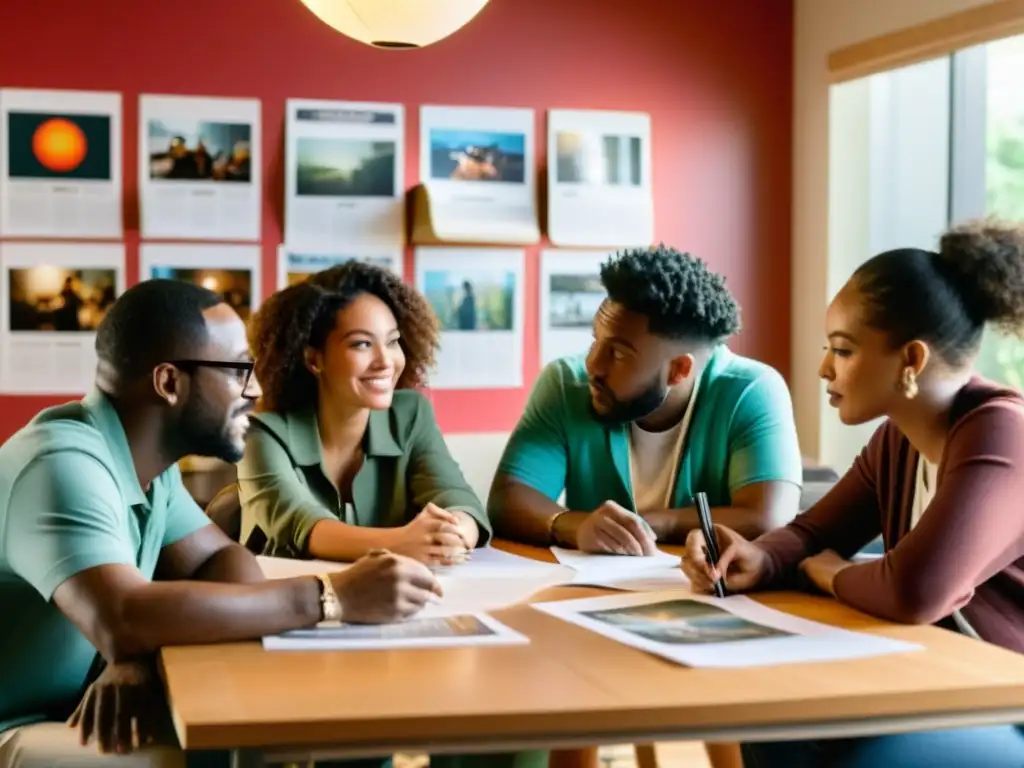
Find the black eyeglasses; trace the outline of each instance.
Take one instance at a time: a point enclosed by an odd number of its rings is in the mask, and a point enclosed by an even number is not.
[[[237,382],[241,385],[243,392],[248,389],[255,365],[253,361],[216,361],[192,359],[169,361],[170,364],[183,370],[195,369],[199,367],[207,367],[234,371]]]

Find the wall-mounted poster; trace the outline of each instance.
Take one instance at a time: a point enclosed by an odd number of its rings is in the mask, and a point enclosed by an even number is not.
[[[363,261],[392,271],[400,278],[404,276],[403,261],[403,252],[401,247],[390,249],[371,247],[359,248],[357,252],[341,253],[331,253],[303,250],[281,245],[278,250],[278,289],[283,288],[305,280],[309,275],[352,260]]]
[[[120,94],[77,91],[2,89],[0,93],[0,236],[15,237],[121,239],[123,232],[122,207],[122,150],[121,127],[122,106]]]
[[[5,243],[0,246],[0,391],[9,394],[82,394],[92,387],[96,371],[95,334],[100,322],[124,288],[124,246],[120,244],[80,243],[35,243]]]
[[[285,241],[294,245],[309,245],[329,248],[353,242],[401,245],[404,241],[404,110],[401,105],[334,101],[314,101],[291,99],[287,103],[285,194]]]
[[[260,234],[262,156],[261,149],[260,101],[253,99],[143,95],[140,99],[139,130],[139,193],[141,213],[141,234],[143,238],[259,240]]]
[[[454,242],[535,244],[540,236],[536,204],[534,113],[532,109],[423,106],[421,110],[420,178],[429,199],[431,224],[438,240]]]
[[[438,318],[441,329],[441,342],[436,371],[431,375],[429,385],[436,389],[469,389],[522,387],[524,308],[523,293],[524,253],[521,249],[419,247],[416,251],[416,286],[424,294]]]
[[[260,263],[261,249],[256,245],[234,245],[218,244],[204,245],[154,244],[143,243],[140,247],[140,280],[153,279],[176,279],[200,285],[218,294],[247,322],[258,306],[261,295]]]
[[[594,316],[607,295],[600,278],[600,266],[611,254],[606,251],[580,251],[547,249],[541,252],[540,273],[540,346],[542,366],[560,357],[584,353],[589,349],[593,339],[592,329]]]
[[[651,167],[651,121],[649,115],[642,113],[578,110],[550,110],[548,114],[548,233],[552,242],[560,246],[601,247],[648,246],[654,240],[654,203]]]

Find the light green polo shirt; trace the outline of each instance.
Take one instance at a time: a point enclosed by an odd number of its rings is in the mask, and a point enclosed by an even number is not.
[[[430,502],[445,509],[464,511],[477,521],[480,532],[478,547],[487,544],[493,530],[484,508],[447,449],[429,400],[414,390],[395,391],[390,409],[370,412],[364,443],[364,462],[352,481],[351,503],[346,503],[325,471],[316,413],[312,408],[285,414],[266,412],[253,415],[244,455],[238,466],[239,493],[242,506],[242,542],[257,525],[268,538],[263,554],[281,557],[308,558],[307,539],[313,527],[322,520],[333,520],[364,527],[396,527],[406,524]]]
[[[732,353],[726,346],[716,347],[700,379],[693,412],[680,459],[672,497],[672,509],[692,506],[692,494],[703,490],[711,506],[728,506],[733,492],[748,484],[782,480],[802,486],[802,465],[789,390],[779,373],[765,364]],[[630,478],[628,425],[606,426],[592,417],[584,355],[558,359],[545,367],[534,386],[524,412],[509,439],[498,469],[556,501],[564,489],[566,509],[591,512],[608,499],[636,512]],[[491,516],[502,514],[500,509],[490,509]]]
[[[82,400],[46,409],[0,447],[0,609],[4,618],[0,623],[0,732],[19,724],[65,717],[75,705],[97,651],[80,631],[50,601],[59,584],[80,572],[99,565],[118,564],[136,567],[146,579],[152,579],[161,550],[209,524],[209,520],[185,490],[176,464],[154,480],[147,494],[139,485],[125,433],[114,407],[104,394],[94,390]]]

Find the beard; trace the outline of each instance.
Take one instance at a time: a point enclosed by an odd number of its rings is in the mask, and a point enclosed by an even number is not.
[[[231,411],[227,416],[200,398],[193,397],[188,400],[182,410],[180,419],[175,428],[174,442],[179,443],[182,454],[217,458],[233,465],[243,457],[244,444],[232,434],[231,421],[238,415],[252,411],[252,404],[248,403]]]
[[[640,394],[628,399],[620,399],[607,389],[591,382],[598,388],[610,404],[604,412],[598,411],[595,406],[593,396],[590,401],[590,411],[595,420],[606,425],[617,425],[635,422],[649,415],[659,408],[665,401],[670,390],[659,374],[654,377],[650,383]]]

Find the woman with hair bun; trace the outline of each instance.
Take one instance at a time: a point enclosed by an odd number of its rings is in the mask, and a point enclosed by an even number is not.
[[[938,251],[899,249],[880,254],[863,264],[834,298],[826,314],[827,345],[819,373],[826,383],[829,401],[846,425],[886,418],[847,473],[824,498],[790,524],[750,542],[728,528],[716,526],[722,554],[717,569],[706,562],[701,532],[690,533],[683,567],[696,590],[709,591],[721,573],[732,592],[794,587],[804,580],[858,610],[890,621],[939,625],[1017,652],[1024,652],[1024,403],[1020,393],[982,378],[972,369],[987,324],[1024,337],[1024,227],[978,220],[943,234]],[[824,766],[1024,766],[1024,734],[1019,725],[841,740],[743,745],[746,768]],[[868,562],[853,563],[849,558],[881,534],[886,554]]]

